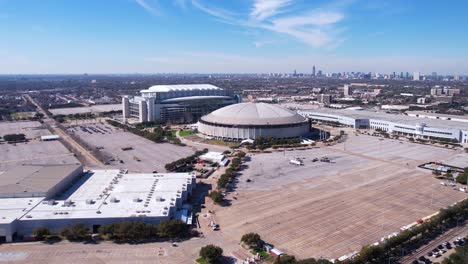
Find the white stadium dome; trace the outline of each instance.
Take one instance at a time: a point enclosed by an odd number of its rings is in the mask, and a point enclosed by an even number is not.
[[[254,139],[259,136],[279,138],[292,138],[304,136],[308,134],[310,130],[310,125],[307,119],[297,113],[274,104],[258,103],[239,103],[221,108],[209,114],[202,117],[199,122],[199,132],[205,135],[225,140],[233,140]]]

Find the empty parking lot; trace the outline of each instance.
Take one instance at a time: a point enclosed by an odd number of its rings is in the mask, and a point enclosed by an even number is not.
[[[468,195],[439,184],[429,171],[420,169],[416,166],[427,161],[445,161],[450,164],[451,157],[457,157],[457,162],[468,165],[468,155],[456,151],[393,140],[380,140],[376,137],[351,135],[346,143],[329,147],[300,151],[291,151],[254,155],[239,180],[236,198],[232,206],[217,209],[217,220],[221,225],[225,235],[237,240],[246,232],[257,232],[267,241],[287,252],[302,258],[309,257],[320,257],[335,258],[359,249],[363,246],[378,241],[383,237],[399,230],[400,228],[468,196]],[[291,158],[304,158],[304,166],[295,166],[288,163]],[[312,158],[318,158],[328,156],[333,163],[312,162]]]
[[[68,128],[68,132],[76,135],[88,145],[93,148],[99,148],[102,153],[111,160],[107,167],[112,168],[123,168],[133,172],[149,172],[156,171],[161,172],[165,171],[164,166],[168,163],[193,154],[196,149],[189,147],[184,147],[166,143],[156,143],[141,137],[106,124],[95,123],[93,124],[85,124],[73,126]]]
[[[22,164],[65,164],[78,163],[79,161],[58,141],[49,141],[45,142],[39,140],[40,136],[45,135],[50,135],[51,133],[38,122],[2,122],[0,125],[0,135],[24,133],[29,140],[30,141],[25,143],[9,144],[5,143],[0,145],[0,171],[5,171]]]

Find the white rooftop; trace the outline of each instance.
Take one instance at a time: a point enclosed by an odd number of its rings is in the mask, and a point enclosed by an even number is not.
[[[42,201],[46,197],[28,197],[26,198],[0,198],[0,224],[8,224],[20,218],[24,215],[35,206]]]
[[[378,119],[398,123],[411,125],[415,125],[419,123],[424,123],[430,127],[434,127],[450,129],[457,129],[468,130],[468,123],[464,122],[449,120],[435,119],[420,117],[409,116],[404,114],[391,114],[380,111],[376,111],[364,110],[359,111],[348,109],[335,110],[327,108],[320,108],[322,109],[306,110],[302,110],[303,113],[311,112],[331,114],[345,116],[356,119]]]
[[[150,87],[150,88],[141,91],[142,93],[149,92],[170,92],[177,91],[198,90],[221,90],[221,88],[215,86],[210,84],[185,84],[181,85],[156,85]]]
[[[200,159],[205,160],[216,162],[221,162],[225,157],[223,153],[219,152],[208,152],[200,156]]]
[[[44,219],[100,218],[127,217],[150,217],[167,216],[170,209],[187,185],[191,184],[194,177],[192,174],[186,173],[146,174],[120,174],[119,170],[98,170],[88,172],[74,187],[53,203],[48,203],[48,201],[44,201],[21,218],[22,221]],[[117,202],[113,201],[115,198]]]
[[[276,125],[291,124],[307,122],[305,118],[290,110],[274,104],[260,103],[239,103],[227,106],[214,111],[211,113],[202,117],[201,120],[208,122],[219,124],[236,125]]]

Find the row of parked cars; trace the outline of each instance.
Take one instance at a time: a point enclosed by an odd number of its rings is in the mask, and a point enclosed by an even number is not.
[[[431,251],[430,251],[424,256],[419,257],[419,259],[413,261],[412,263],[415,264],[421,264],[432,263],[432,261],[428,258],[438,258],[440,257],[449,250],[453,248],[455,246],[460,246],[465,244],[465,238],[458,237],[452,243],[448,241],[447,241],[439,245]]]

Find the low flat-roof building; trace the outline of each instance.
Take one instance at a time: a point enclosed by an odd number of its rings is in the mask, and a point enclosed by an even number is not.
[[[65,190],[70,184],[74,180],[84,172],[81,164],[56,164],[54,165],[21,165],[13,169],[0,174],[0,198],[34,197],[44,197],[49,198]]]
[[[405,114],[390,114],[383,112],[369,111],[365,110],[359,111],[347,109],[337,110],[323,108],[309,111],[298,111],[299,114],[312,120],[323,122],[327,122],[340,124],[358,129],[379,129],[391,133],[395,133],[427,139],[439,139],[455,141],[464,144],[468,144],[468,123],[446,119],[444,120],[440,119],[426,118],[414,116],[409,116]]]
[[[212,162],[216,162],[221,165],[226,166],[229,161],[229,160],[223,153],[219,152],[207,152],[207,153],[200,156],[199,159],[208,161]]]
[[[86,172],[76,183],[72,185],[62,194],[53,198],[40,197],[30,198],[0,198],[0,239],[11,241],[13,234],[28,236],[38,227],[45,227],[50,229],[52,233],[57,233],[63,228],[79,223],[85,225],[95,232],[102,225],[125,221],[139,221],[147,223],[155,223],[182,215],[187,222],[191,221],[190,215],[185,210],[182,214],[177,210],[182,210],[183,202],[190,194],[195,186],[195,175],[190,173],[142,174],[126,174],[118,170],[98,170]]]

